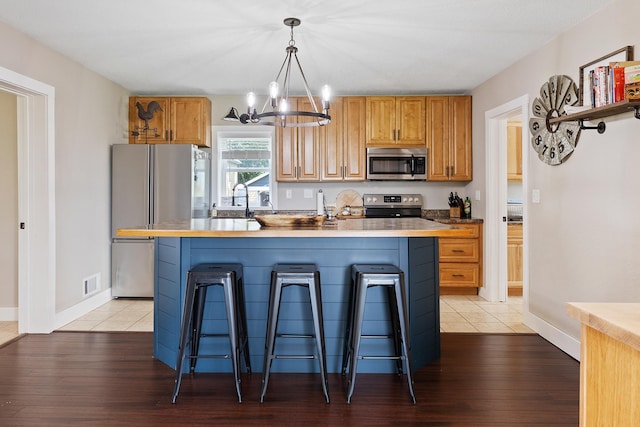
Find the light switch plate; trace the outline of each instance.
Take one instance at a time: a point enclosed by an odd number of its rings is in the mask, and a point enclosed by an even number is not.
[[[532,203],[540,203],[540,190],[538,189],[533,189],[532,192]]]
[[[476,190],[475,193],[475,200],[477,201],[481,200],[481,195],[480,190]]]

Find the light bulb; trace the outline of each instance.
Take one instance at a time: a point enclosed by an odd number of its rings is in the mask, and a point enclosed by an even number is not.
[[[288,105],[288,103],[286,99],[282,99],[280,103],[280,109],[279,107],[280,112],[287,112],[289,108]]]
[[[270,98],[274,99],[277,98],[279,91],[279,86],[277,82],[276,81],[272,81],[269,85],[269,88]]]
[[[330,99],[331,93],[330,88],[329,86],[325,84],[322,88],[322,100],[326,102],[328,102]]]
[[[250,110],[255,104],[255,99],[256,101],[255,95],[253,92],[249,92],[246,97],[246,101],[249,108]]]

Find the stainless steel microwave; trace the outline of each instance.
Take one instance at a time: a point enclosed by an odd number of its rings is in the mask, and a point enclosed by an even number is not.
[[[367,148],[367,180],[387,180],[391,181],[404,180],[423,181],[427,179],[427,152],[426,148]]]

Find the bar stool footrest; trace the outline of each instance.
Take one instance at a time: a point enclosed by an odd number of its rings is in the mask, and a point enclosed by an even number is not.
[[[317,356],[313,355],[274,355],[270,358],[275,359],[317,359]]]
[[[277,334],[276,336],[280,338],[315,338],[315,335],[313,334]]]

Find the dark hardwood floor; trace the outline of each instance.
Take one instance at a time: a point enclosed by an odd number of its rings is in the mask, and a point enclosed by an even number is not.
[[[415,372],[416,405],[411,404],[405,379],[389,374],[359,374],[352,403],[345,404],[345,382],[339,374],[329,376],[331,403],[325,404],[318,376],[314,374],[272,374],[265,403],[259,404],[260,373],[243,376],[244,403],[237,403],[231,374],[198,374],[193,377],[185,376],[177,404],[170,403],[174,374],[172,369],[152,358],[152,333],[99,333],[55,332],[49,335],[27,335],[0,348],[0,426],[81,425],[103,426],[124,425],[157,426],[161,425],[294,426],[384,426],[388,425],[471,426],[578,426],[579,392],[579,363],[537,335],[442,334],[442,356],[440,360]]]

